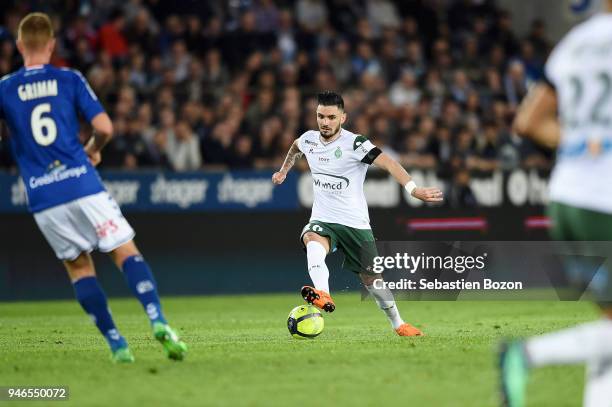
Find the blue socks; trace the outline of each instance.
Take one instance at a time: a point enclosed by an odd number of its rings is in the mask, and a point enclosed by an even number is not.
[[[91,276],[80,279],[73,283],[76,298],[86,313],[90,315],[99,330],[105,338],[113,352],[120,348],[127,347],[127,343],[117,330],[109,310],[106,297],[95,276]],[[161,322],[167,324],[162,312],[154,278],[148,265],[140,255],[128,257],[124,262],[122,268],[128,284],[131,290],[141,303],[152,323]]]
[[[128,284],[133,293],[141,303],[145,310],[152,324],[153,323],[160,322],[166,324],[166,320],[163,315],[155,281],[151,271],[148,265],[141,255],[135,255],[127,258],[122,265],[122,269]]]
[[[91,317],[95,324],[107,341],[113,352],[119,348],[126,347],[127,343],[117,330],[109,310],[106,297],[99,284],[96,277],[93,276],[80,279],[73,283],[76,298],[82,307]]]

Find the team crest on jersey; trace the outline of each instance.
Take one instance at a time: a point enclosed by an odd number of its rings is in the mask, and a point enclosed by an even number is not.
[[[55,160],[50,164],[48,165],[47,169],[47,173],[51,173],[58,172],[62,171],[66,169],[66,165],[62,164],[59,160]]]
[[[342,156],[342,151],[340,147],[338,147],[335,152],[334,154],[337,159],[341,158]]]

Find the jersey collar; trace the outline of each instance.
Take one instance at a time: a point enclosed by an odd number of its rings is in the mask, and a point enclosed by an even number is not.
[[[320,140],[323,145],[324,146],[328,146],[334,143],[340,139],[341,139],[343,135],[344,130],[341,126],[338,137],[334,140],[326,143],[322,137],[320,135],[319,138]]]
[[[42,69],[48,65],[50,64],[38,64],[36,65],[24,66],[24,70],[27,71],[33,70]]]

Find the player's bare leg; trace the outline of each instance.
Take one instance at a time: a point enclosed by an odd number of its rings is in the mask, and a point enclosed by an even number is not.
[[[82,253],[75,259],[70,261],[66,260],[63,262],[65,266],[70,279],[72,283],[74,283],[79,280],[83,278],[96,276],[95,269],[91,256],[87,253]]]
[[[403,321],[397,308],[392,292],[386,288],[375,288],[374,283],[377,280],[382,280],[382,274],[372,274],[360,273],[359,275],[362,282],[368,291],[374,298],[379,308],[384,312],[396,333],[400,336],[421,336],[424,334],[419,329]]]
[[[168,357],[174,360],[181,360],[185,357],[187,350],[186,344],[180,340],[178,336],[175,332],[168,324],[163,314],[161,305],[157,290],[157,286],[150,268],[137,248],[133,240],[130,240],[109,253],[113,261],[123,273],[131,290],[141,303],[147,314],[151,323],[155,338],[161,343],[165,350]]]
[[[325,258],[330,250],[330,238],[319,235],[313,232],[306,232],[302,239],[307,253],[308,271],[314,286],[304,286],[301,290],[301,294],[305,301],[327,312],[333,312],[335,309],[335,304],[330,295],[329,284],[329,271],[325,263]]]
[[[106,297],[96,278],[94,265],[90,255],[87,253],[81,253],[75,260],[63,261],[74,288],[76,299],[81,305],[85,312],[89,314],[101,333],[107,341],[113,354],[113,361],[120,363],[130,363],[134,361],[134,358],[128,347],[126,340],[121,336],[116,327],[110,313]]]

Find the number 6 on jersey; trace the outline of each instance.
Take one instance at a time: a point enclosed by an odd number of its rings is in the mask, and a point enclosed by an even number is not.
[[[37,105],[32,111],[31,118],[31,126],[33,137],[37,143],[43,146],[47,146],[51,144],[55,141],[57,134],[57,129],[54,120],[50,117],[43,117],[43,113],[50,113],[51,109],[50,102]]]

